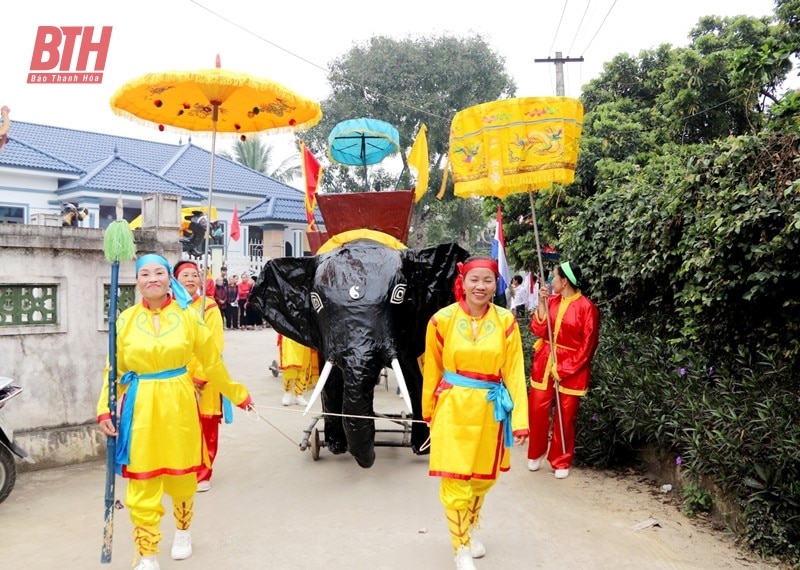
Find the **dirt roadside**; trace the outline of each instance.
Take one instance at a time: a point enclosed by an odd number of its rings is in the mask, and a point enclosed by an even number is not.
[[[270,329],[262,331],[227,331],[225,359],[235,378],[248,386],[258,407],[259,418],[238,411],[233,424],[222,426],[212,490],[197,496],[192,530],[194,555],[179,563],[168,558],[173,534],[170,514],[162,520],[163,542],[159,559],[162,569],[318,569],[350,570],[453,569],[454,565],[438,495],[438,479],[427,477],[427,458],[414,456],[408,447],[379,447],[374,468],[362,470],[349,455],[332,456],[324,447],[317,462],[308,451],[300,451],[299,444],[314,417],[297,406],[281,407],[281,377],[274,377],[267,367],[277,357],[276,334]],[[513,568],[670,569],[758,569],[777,568],[738,551],[730,536],[694,524],[635,478],[621,478],[576,468],[567,480],[556,481],[549,466],[534,474],[526,470],[524,449],[513,449],[512,470],[502,476],[487,498],[480,536],[489,553],[475,564],[481,570],[508,570]],[[116,511],[113,560],[111,565],[100,565],[105,463],[95,463],[21,474],[10,498],[0,506],[0,535],[4,543],[1,567],[5,570],[129,568],[134,555],[127,509]],[[399,413],[403,407],[391,384],[377,387],[375,409],[381,413]],[[659,524],[635,531],[635,525],[654,518]],[[124,500],[125,481],[117,479],[117,497]],[[396,424],[380,421],[378,428],[394,429]],[[401,440],[401,433],[388,433],[386,439]]]

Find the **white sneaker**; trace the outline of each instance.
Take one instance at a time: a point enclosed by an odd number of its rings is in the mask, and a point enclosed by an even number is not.
[[[546,456],[546,454],[536,459],[528,459],[528,469],[533,472],[538,471],[541,467],[541,465]]]
[[[133,570],[161,570],[157,558],[154,556],[149,556],[147,557],[142,557],[139,562]]]
[[[469,548],[465,546],[461,546],[458,551],[455,557],[456,569],[459,570],[477,570],[475,565]]]
[[[300,396],[296,396],[294,399],[295,404],[302,406],[307,406],[308,403],[306,399],[301,395]]]
[[[478,559],[484,557],[486,554],[486,549],[482,542],[474,538],[471,538],[470,547],[470,553],[473,559]]]
[[[556,469],[554,473],[555,478],[558,479],[564,479],[568,477],[569,475],[569,469]]]
[[[211,486],[211,484],[209,480],[205,480],[203,481],[199,481],[197,485],[197,492],[206,492],[210,490]]]
[[[171,558],[174,560],[182,560],[191,556],[192,552],[191,535],[189,530],[176,530],[171,551]]]
[[[282,399],[282,404],[283,406],[287,406],[291,405],[293,400],[293,395],[289,392],[285,392]]]

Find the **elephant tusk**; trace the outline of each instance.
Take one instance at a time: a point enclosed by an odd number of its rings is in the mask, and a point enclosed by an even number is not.
[[[393,358],[391,361],[391,367],[395,374],[399,389],[409,412],[413,415],[413,411],[409,393],[399,362],[397,358]]]
[[[333,361],[326,360],[323,369],[317,382],[317,384],[310,397],[307,405],[303,414],[305,416],[318,398],[331,373],[333,365]]]

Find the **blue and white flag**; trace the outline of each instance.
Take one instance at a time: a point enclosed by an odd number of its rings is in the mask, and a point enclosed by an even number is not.
[[[510,273],[505,253],[505,242],[502,223],[501,205],[498,205],[497,214],[497,222],[496,229],[492,244],[491,257],[498,262],[499,278],[497,294],[504,294],[511,281]]]

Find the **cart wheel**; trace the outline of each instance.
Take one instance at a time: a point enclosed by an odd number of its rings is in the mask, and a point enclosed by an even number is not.
[[[271,365],[269,368],[273,376],[273,377],[277,377],[279,372],[279,366],[277,362],[278,361],[273,360]]]
[[[319,430],[316,428],[314,428],[312,433],[311,446],[311,454],[314,461],[318,460],[320,456],[320,443]]]

